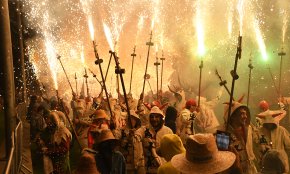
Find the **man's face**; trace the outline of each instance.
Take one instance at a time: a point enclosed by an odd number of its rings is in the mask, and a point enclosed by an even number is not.
[[[195,105],[191,105],[190,110],[190,112],[192,112],[196,111],[196,106]]]
[[[245,109],[241,108],[240,111],[240,115],[239,119],[240,117],[240,122],[243,124],[245,124],[247,120],[248,117],[247,112]]]
[[[161,122],[162,117],[161,119],[162,116],[158,114],[154,113],[150,114],[150,124],[155,128],[159,126]]]

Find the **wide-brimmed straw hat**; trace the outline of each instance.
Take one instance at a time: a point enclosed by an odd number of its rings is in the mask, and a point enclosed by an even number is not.
[[[112,140],[116,141],[117,140],[113,134],[111,130],[107,129],[103,130],[102,130],[98,136],[97,139],[97,144],[101,143],[105,141]]]
[[[102,118],[109,120],[109,118],[105,111],[101,109],[100,110],[96,110],[93,114],[90,115],[90,119],[91,117],[93,120],[100,119],[104,119]]]
[[[171,162],[174,168],[183,173],[202,174],[211,174],[220,172],[225,170],[232,166],[235,161],[236,157],[234,153],[227,151],[218,151],[218,149],[213,134],[196,134],[188,137],[185,147],[187,152],[184,154],[180,154],[176,155],[172,158]]]

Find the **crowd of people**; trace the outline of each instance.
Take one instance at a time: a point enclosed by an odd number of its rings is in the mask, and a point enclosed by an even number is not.
[[[252,123],[251,113],[248,107],[242,104],[241,100],[233,101],[231,105],[226,105],[224,115],[224,124],[219,122],[212,108],[216,105],[218,98],[209,102],[203,101],[199,106],[195,99],[188,99],[181,108],[177,107],[178,103],[171,104],[160,102],[165,100],[157,100],[145,104],[142,97],[138,100],[129,95],[126,99],[130,108],[126,107],[124,97],[106,99],[101,94],[96,98],[80,96],[73,94],[70,106],[58,97],[53,97],[49,100],[42,96],[31,96],[26,120],[30,123],[30,142],[33,173],[64,174],[69,173],[82,174],[97,173],[106,174],[143,173],[176,174],[183,173],[204,174],[227,173],[238,174],[271,173],[289,173],[289,165],[287,153],[290,148],[289,132],[278,123],[284,118],[287,113],[281,102],[281,110],[270,110],[268,103],[264,101],[260,102],[261,113],[256,114],[256,122]]]

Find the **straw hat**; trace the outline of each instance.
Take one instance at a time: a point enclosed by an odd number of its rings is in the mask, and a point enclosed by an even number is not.
[[[109,119],[105,111],[101,109],[100,110],[96,110],[93,114],[90,115],[90,118],[95,119],[93,120],[98,119],[102,119],[102,118],[106,119],[110,120]]]
[[[110,140],[115,140],[115,141],[117,140],[113,134],[111,130],[107,129],[104,130],[103,129],[97,138],[97,144],[98,144],[105,141]]]
[[[189,136],[186,142],[185,149],[186,147],[186,154],[179,154],[174,156],[171,161],[172,165],[179,171],[183,173],[202,174],[211,174],[220,172],[225,170],[232,166],[234,162],[236,157],[234,153],[227,151],[218,151],[214,136],[211,134],[197,134]]]

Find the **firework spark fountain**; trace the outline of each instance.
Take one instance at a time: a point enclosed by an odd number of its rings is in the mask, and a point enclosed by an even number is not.
[[[104,30],[106,38],[112,52],[113,51],[114,53],[114,47],[113,40],[110,28],[105,24],[107,23],[103,23]]]
[[[287,12],[284,12],[283,19],[282,35],[282,44],[284,44],[285,40],[285,34],[287,30],[288,24],[287,26],[288,22],[288,19],[289,17]]]
[[[254,28],[256,36],[256,39],[262,56],[262,58],[265,62],[266,61],[268,60],[268,56],[266,51],[266,47],[264,41],[263,36],[260,29],[259,25],[259,21],[257,20],[255,20],[254,24]]]
[[[238,3],[237,8],[239,15],[239,25],[240,29],[239,27],[240,31],[239,29],[240,35],[241,37],[243,33],[243,25],[244,11],[244,0],[239,0]]]
[[[45,43],[46,49],[47,59],[50,69],[54,85],[55,90],[58,90],[57,75],[57,57],[52,41],[47,38],[46,37]]]

